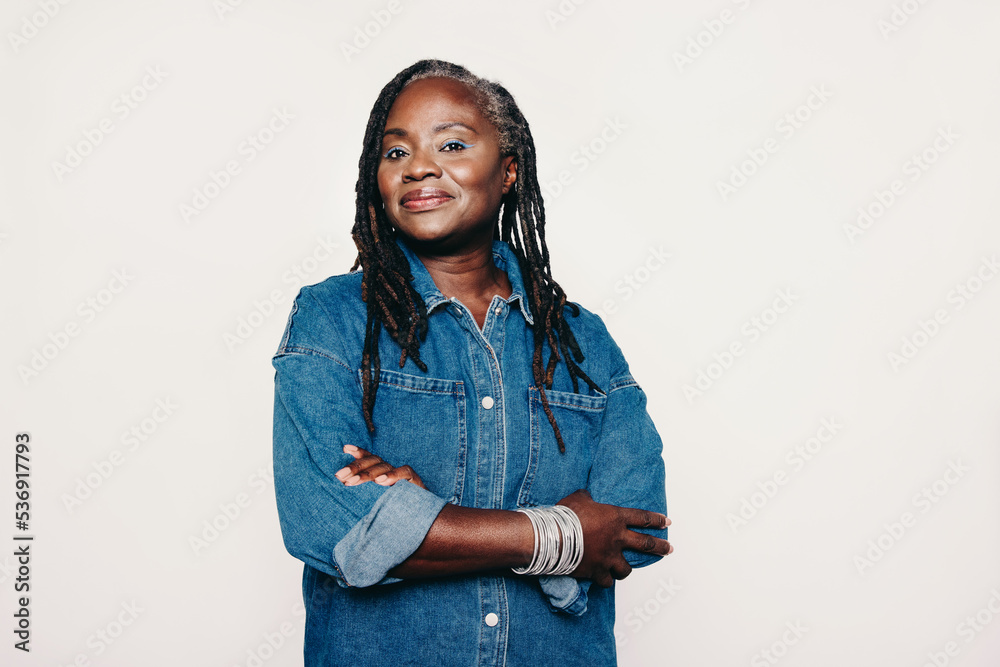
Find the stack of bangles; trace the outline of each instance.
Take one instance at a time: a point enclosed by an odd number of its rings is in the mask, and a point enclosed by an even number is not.
[[[582,560],[584,552],[584,543],[582,527],[579,518],[570,508],[560,505],[542,507],[518,508],[517,511],[525,513],[531,521],[534,533],[534,548],[532,560],[527,567],[511,569],[515,574],[530,575],[568,575],[576,569]]]

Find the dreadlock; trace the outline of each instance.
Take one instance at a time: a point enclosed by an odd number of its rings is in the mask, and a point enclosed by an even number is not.
[[[398,367],[402,368],[408,355],[421,371],[428,371],[418,349],[427,332],[427,311],[422,298],[414,289],[407,259],[394,241],[394,230],[384,211],[377,183],[383,134],[391,106],[406,84],[424,78],[445,77],[467,84],[475,93],[482,113],[498,129],[500,157],[515,156],[518,179],[501,201],[501,212],[493,236],[509,244],[517,258],[525,283],[531,312],[535,315],[532,371],[545,413],[552,427],[561,453],[566,448],[544,389],[551,388],[557,363],[564,360],[576,393],[581,379],[592,389],[602,391],[578,366],[585,358],[563,314],[567,307],[575,318],[580,308],[568,301],[562,289],[552,277],[544,230],[544,207],[537,178],[534,142],[527,122],[510,93],[498,83],[482,79],[461,66],[438,60],[422,60],[400,72],[383,88],[372,109],[365,134],[356,189],[356,214],[352,235],[359,252],[352,269],[363,268],[362,297],[367,306],[367,320],[362,360],[363,411],[368,431],[374,431],[373,412],[381,369],[378,341],[383,326],[401,349]],[[547,343],[551,354],[543,365],[543,347]]]

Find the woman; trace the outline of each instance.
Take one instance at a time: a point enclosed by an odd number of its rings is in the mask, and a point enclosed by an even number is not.
[[[614,580],[669,553],[661,444],[645,408],[645,397],[599,317],[568,301],[550,272],[532,136],[510,93],[450,62],[422,61],[402,71],[382,91],[370,115],[361,159],[353,234],[359,253],[353,272],[301,289],[276,356],[274,444],[275,485],[283,537],[289,553],[305,562],[303,586],[306,610],[306,665],[614,665]],[[383,370],[382,358],[399,361]]]

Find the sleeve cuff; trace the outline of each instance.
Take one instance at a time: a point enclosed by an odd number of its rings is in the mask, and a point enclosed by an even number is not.
[[[587,611],[588,593],[590,580],[579,580],[567,575],[558,576],[546,575],[539,577],[539,583],[553,611],[566,613],[578,617]]]
[[[339,572],[338,583],[345,587],[361,587],[400,582],[400,578],[386,576],[388,571],[405,560],[420,546],[427,532],[446,502],[437,496],[407,481],[401,481],[388,488],[375,503],[372,508],[335,546],[333,554],[334,564]]]

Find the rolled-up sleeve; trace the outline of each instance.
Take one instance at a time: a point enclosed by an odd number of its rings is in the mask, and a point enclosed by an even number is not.
[[[663,514],[667,513],[665,489],[665,468],[662,456],[662,441],[648,413],[646,395],[631,375],[626,364],[611,380],[598,450],[589,481],[589,491],[594,500],[601,503],[647,510]],[[642,567],[658,561],[662,556],[625,549],[624,556],[632,567]],[[667,540],[668,529],[639,528],[632,527],[636,531]]]
[[[336,355],[335,327],[324,320],[325,313],[315,305],[314,298],[303,290],[294,304],[282,342],[272,361],[275,371],[273,445],[275,491],[283,540],[289,553],[309,565],[336,578],[343,587],[358,587],[398,582],[398,578],[387,576],[387,572],[415,552],[446,501],[408,481],[385,487],[370,482],[348,487],[335,477],[335,472],[355,460],[342,449],[347,443],[370,450],[370,438],[362,416],[360,383],[351,367]]]
[[[624,507],[643,509],[666,514],[665,468],[662,456],[662,441],[647,411],[646,395],[632,376],[620,350],[607,333],[615,371],[609,383],[608,397],[602,420],[602,428],[586,490],[596,502]],[[553,610],[579,616],[586,612],[590,582],[567,576],[540,577],[539,582]],[[661,556],[626,549],[622,554],[632,567],[642,567],[657,562]],[[643,529],[633,527],[636,531],[667,539],[668,529]]]

